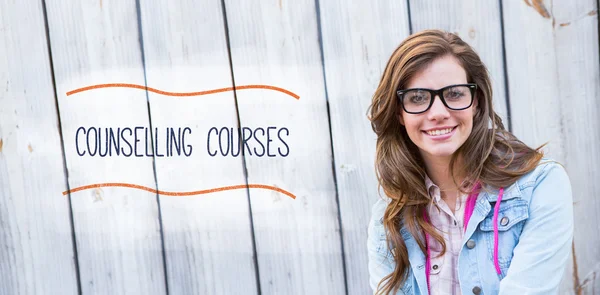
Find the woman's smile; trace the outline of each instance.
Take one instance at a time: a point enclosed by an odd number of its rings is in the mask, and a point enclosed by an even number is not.
[[[423,131],[426,134],[430,136],[435,137],[443,135],[445,135],[454,131],[456,127],[457,126],[451,126],[453,127],[448,127],[436,128]]]

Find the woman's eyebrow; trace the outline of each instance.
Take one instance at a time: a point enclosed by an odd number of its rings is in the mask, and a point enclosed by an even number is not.
[[[445,84],[447,85],[438,88],[424,87],[415,86],[411,87],[407,87],[406,89],[424,89],[433,90],[437,90],[450,86],[455,85],[468,84],[468,82],[456,82],[458,83]]]

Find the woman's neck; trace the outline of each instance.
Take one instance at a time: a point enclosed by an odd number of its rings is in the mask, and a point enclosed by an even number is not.
[[[458,187],[462,182],[464,177],[458,175],[458,169],[455,167],[460,167],[462,157],[458,158],[454,169],[457,184],[455,184],[452,178],[452,173],[450,173],[450,167],[449,167],[451,156],[445,157],[435,157],[437,158],[423,156],[423,158],[425,163],[427,174],[433,183],[437,185],[442,193],[442,196],[446,195],[446,193],[450,193],[453,195],[458,191]]]

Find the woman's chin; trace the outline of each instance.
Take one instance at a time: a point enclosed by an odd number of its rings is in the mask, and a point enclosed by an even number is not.
[[[425,150],[426,154],[431,158],[448,158],[452,156],[456,150],[457,149],[435,149],[431,150]]]

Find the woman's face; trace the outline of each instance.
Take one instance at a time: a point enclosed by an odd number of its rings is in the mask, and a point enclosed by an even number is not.
[[[423,113],[417,114],[406,113],[399,105],[398,116],[401,124],[405,126],[410,139],[419,149],[422,157],[426,160],[432,160],[448,158],[466,141],[472,130],[473,124],[473,119],[477,105],[476,99],[469,108],[457,111],[448,109],[442,102],[440,97],[436,96],[430,109]],[[424,69],[416,74],[409,82],[406,88],[426,88],[436,90],[451,85],[468,83],[466,72],[455,57],[448,55],[437,59]],[[439,134],[447,131],[440,131],[435,135],[430,134],[426,131],[444,130],[449,128],[453,129],[447,134]]]

